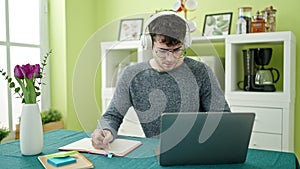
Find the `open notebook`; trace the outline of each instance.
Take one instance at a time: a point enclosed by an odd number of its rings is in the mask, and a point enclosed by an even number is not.
[[[82,139],[72,143],[58,148],[60,150],[73,150],[81,152],[85,152],[89,153],[98,154],[113,153],[115,157],[116,156],[121,156],[121,157],[126,155],[135,149],[143,143],[140,141],[124,139],[116,139],[111,143],[110,144],[110,148],[101,150],[99,149],[95,149],[92,145],[91,138],[84,138]]]

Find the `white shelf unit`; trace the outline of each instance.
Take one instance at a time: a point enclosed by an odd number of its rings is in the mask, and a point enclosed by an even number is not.
[[[295,69],[296,51],[295,47],[296,41],[292,32],[273,32],[271,33],[257,33],[242,35],[235,35],[204,37],[192,37],[192,44],[200,43],[221,42],[225,42],[225,95],[233,111],[244,112],[256,112],[256,117],[253,132],[250,143],[251,148],[275,150],[280,151],[293,151],[294,147],[294,114],[295,92]],[[243,66],[238,62],[242,57],[242,48],[246,45],[254,45],[256,44],[266,44],[269,46],[282,46],[283,51],[282,56],[282,65],[283,71],[281,74],[282,88],[276,92],[246,92],[239,89],[236,84],[240,80],[237,72],[242,73],[239,66]],[[149,59],[151,52],[142,50],[139,41],[129,41],[117,42],[105,42],[101,43],[102,65],[102,110],[105,111],[112,97],[115,85],[117,68],[119,63],[123,62],[128,64],[133,61],[140,62]],[[119,130],[119,134],[144,137],[143,131],[138,123],[138,119],[133,109],[130,109],[126,115],[124,121]]]
[[[209,37],[203,36],[196,36],[192,37],[192,43],[207,43],[208,41],[211,42],[224,42],[226,38],[227,37],[231,35],[219,35],[217,36],[207,36]]]
[[[271,33],[260,33],[241,35],[231,35],[227,37],[225,41],[226,45],[225,70],[225,94],[232,110],[232,111],[249,112],[256,112],[256,117],[252,137],[250,143],[251,148],[265,149],[281,151],[294,151],[294,115],[295,93],[295,74],[296,52],[296,41],[292,32],[273,32]],[[256,45],[274,46],[282,46],[282,54],[280,54],[282,62],[281,81],[282,79],[282,88],[275,92],[263,92],[243,91],[237,87],[237,82],[244,79],[240,77],[241,71],[242,50],[249,45],[252,47]]]

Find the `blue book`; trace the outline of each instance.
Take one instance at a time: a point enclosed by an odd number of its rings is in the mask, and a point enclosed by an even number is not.
[[[52,158],[48,158],[47,161],[48,163],[52,164],[52,165],[57,167],[65,165],[74,163],[76,162],[76,158],[68,156],[66,157],[62,157]]]

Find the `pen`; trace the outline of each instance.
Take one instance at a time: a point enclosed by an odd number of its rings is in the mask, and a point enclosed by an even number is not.
[[[99,126],[101,131],[102,131],[102,132],[104,136],[105,138],[106,136],[106,135],[102,127],[100,122],[99,121],[98,119],[97,121]],[[108,144],[108,149],[111,149],[111,147],[109,143]]]

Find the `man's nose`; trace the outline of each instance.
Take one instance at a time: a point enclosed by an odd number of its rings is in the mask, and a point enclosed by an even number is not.
[[[167,51],[166,56],[166,60],[173,60],[174,59],[173,52],[174,51]]]

